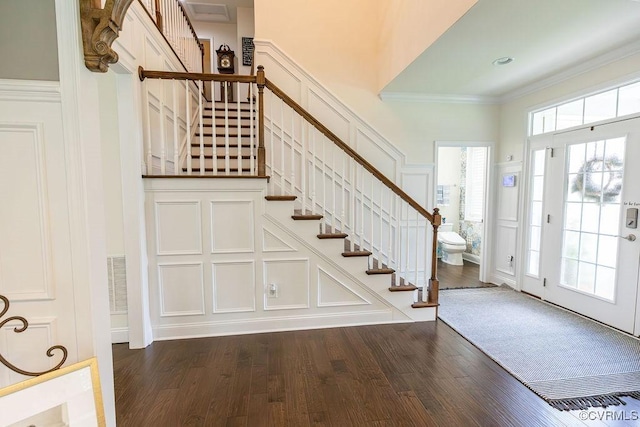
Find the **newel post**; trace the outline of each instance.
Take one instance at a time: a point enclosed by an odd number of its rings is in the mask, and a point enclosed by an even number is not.
[[[429,281],[429,286],[430,290],[429,295],[429,301],[427,302],[437,305],[438,303],[439,281],[437,277],[437,241],[438,229],[441,224],[441,216],[438,208],[434,208],[432,225],[433,227],[432,256],[432,260],[431,277]]]
[[[264,142],[264,89],[266,82],[264,67],[259,64],[256,76],[256,81],[258,88],[258,149],[257,153],[258,167],[258,176],[266,176],[266,154]]]

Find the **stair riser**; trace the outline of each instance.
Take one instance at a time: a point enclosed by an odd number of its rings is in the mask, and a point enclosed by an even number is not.
[[[215,163],[217,168],[225,168],[226,166],[225,159],[220,158],[214,163],[213,159],[205,159],[204,164],[204,168],[212,168]],[[198,168],[202,166],[198,158],[192,158],[192,163],[191,161],[192,168]],[[236,159],[229,159],[229,168],[237,168],[239,164]],[[250,159],[246,159],[241,161],[241,167],[246,168],[250,167],[251,163]],[[255,165],[255,159],[254,162]]]
[[[241,148],[239,151],[237,147],[230,146],[229,151],[229,156],[235,156],[239,154],[243,156],[250,156],[251,152],[250,148]],[[214,152],[213,147],[204,147],[203,155],[212,157]],[[192,157],[200,157],[200,147],[191,147],[191,153]],[[226,150],[224,147],[218,147],[216,150],[216,157],[224,157]],[[253,151],[253,155],[255,158],[256,152],[255,147]]]

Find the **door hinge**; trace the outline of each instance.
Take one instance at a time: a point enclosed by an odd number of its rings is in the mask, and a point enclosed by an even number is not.
[[[554,156],[554,148],[550,148],[550,157],[553,158]]]
[[[547,279],[545,278],[543,278],[543,287],[546,287]]]
[[[547,216],[546,222],[549,223],[550,223],[550,217],[551,217],[549,213]]]

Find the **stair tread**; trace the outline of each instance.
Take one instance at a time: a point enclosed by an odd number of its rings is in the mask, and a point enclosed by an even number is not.
[[[246,155],[230,155],[228,156],[222,155],[215,157],[219,160],[223,160],[228,157],[230,159],[236,159],[240,158],[245,160],[253,158],[257,157],[256,156]],[[208,154],[203,156],[206,159],[213,159],[213,155]],[[192,154],[192,158],[193,162],[198,160],[200,156],[199,155],[193,156]]]
[[[291,195],[268,195],[270,196],[265,196],[266,201],[293,201],[297,199],[297,196]]]
[[[303,214],[299,213],[301,214],[296,214],[292,215],[292,219],[297,220],[319,220],[323,218],[323,215],[317,214]]]
[[[366,271],[366,274],[370,275],[385,274],[391,274],[395,272],[395,270],[390,268],[384,268],[380,269],[379,268],[375,269],[370,269]]]
[[[361,257],[368,256],[372,255],[372,252],[364,250],[360,250],[362,251],[346,251],[342,253],[343,258],[344,257]]]
[[[316,236],[320,239],[342,239],[348,237],[348,234],[344,233],[321,233]]]
[[[393,292],[404,291],[413,291],[419,288],[412,284],[407,284],[409,285],[401,285],[393,286],[389,287],[389,291]]]

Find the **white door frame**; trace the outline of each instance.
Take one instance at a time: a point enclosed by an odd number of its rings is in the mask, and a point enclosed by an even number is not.
[[[483,238],[481,244],[481,254],[479,269],[479,280],[483,282],[489,282],[489,267],[492,257],[491,248],[493,225],[493,205],[495,189],[492,184],[494,177],[493,167],[495,163],[495,142],[481,141],[435,141],[434,148],[434,175],[432,193],[433,196],[432,205],[436,206],[437,183],[438,169],[438,149],[442,147],[488,147],[488,162],[486,170],[485,183],[486,187],[483,220]]]

